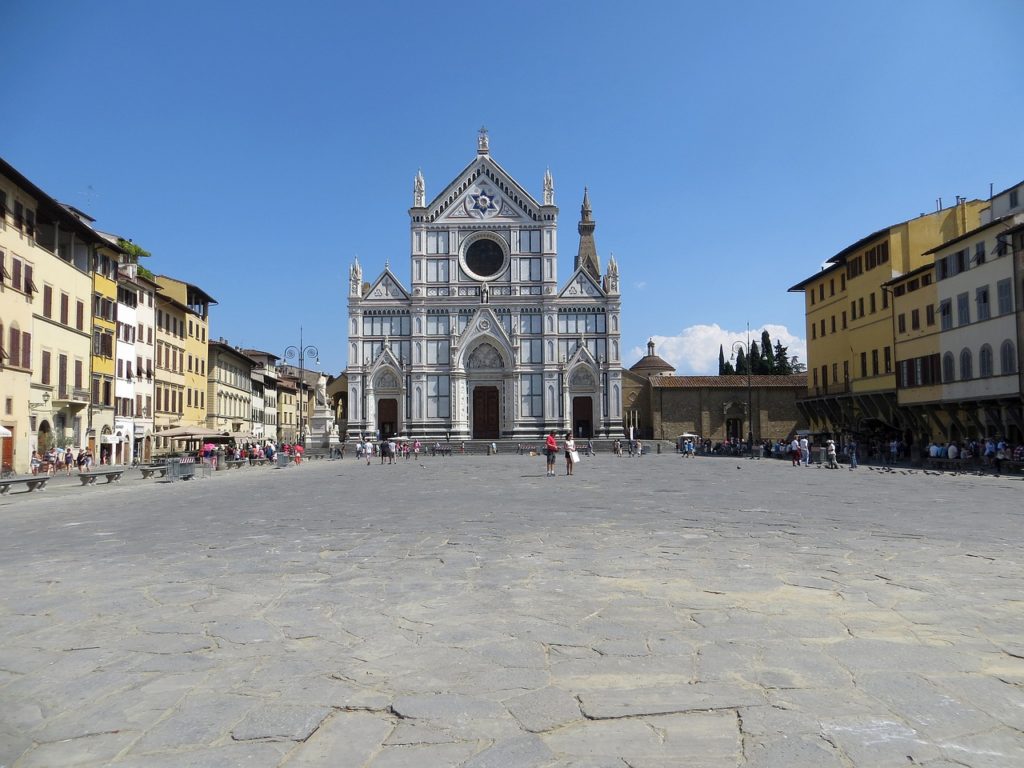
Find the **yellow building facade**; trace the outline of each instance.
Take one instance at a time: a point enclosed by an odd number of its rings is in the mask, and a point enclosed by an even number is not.
[[[276,440],[280,443],[293,443],[297,440],[298,410],[298,389],[295,379],[283,378],[278,379],[277,390],[277,429]]]
[[[184,426],[205,426],[207,421],[209,316],[210,305],[217,304],[215,300],[195,285],[159,274],[155,279],[161,289],[161,294],[174,302],[177,307],[184,307],[183,326],[179,330],[184,334],[176,338],[183,343],[184,360],[181,370],[183,393],[180,424]]]
[[[116,356],[115,352],[117,325],[117,287],[119,255],[112,245],[106,243],[94,251],[91,264],[92,284],[92,324],[91,397],[89,429],[89,447],[100,463],[111,463],[114,446]]]
[[[898,409],[895,364],[895,341],[891,287],[887,285],[891,280],[932,262],[927,251],[976,227],[985,202],[960,200],[956,205],[873,232],[828,259],[826,268],[790,288],[805,295],[808,372],[807,396],[798,403],[814,432],[877,434],[901,432],[914,426]]]
[[[891,280],[887,285],[892,293],[896,366],[897,404],[916,419],[915,430],[923,439],[932,432],[929,423],[932,415],[926,405],[940,400],[942,390],[940,332],[936,309],[938,304],[932,264],[927,264]]]
[[[0,439],[0,459],[4,468],[20,474],[28,473],[32,451],[69,446],[76,450],[85,445],[90,401],[89,378],[91,361],[91,261],[96,248],[103,242],[83,216],[53,199],[10,165],[0,159],[0,423],[13,434]]]

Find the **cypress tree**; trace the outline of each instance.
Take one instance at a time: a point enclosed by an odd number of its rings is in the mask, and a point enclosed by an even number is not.
[[[747,358],[742,348],[740,348],[737,352],[735,371],[737,374],[746,375],[747,373]]]
[[[725,367],[724,346],[720,345],[719,361],[718,374],[720,376],[725,375]]]
[[[773,346],[771,342],[769,333],[763,329],[761,337],[761,347],[763,363],[763,372],[767,374],[773,374],[777,373],[777,365],[775,357],[773,353]]]
[[[762,357],[756,341],[752,341],[750,344],[750,354],[748,360],[748,364],[753,375],[758,375],[762,373]]]

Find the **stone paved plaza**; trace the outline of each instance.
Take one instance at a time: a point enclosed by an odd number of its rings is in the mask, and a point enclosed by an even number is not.
[[[175,485],[128,475],[118,487],[59,485],[41,493],[3,496],[0,626],[0,766],[199,766],[553,768],[753,767],[1024,766],[1024,581],[1020,545],[1023,481],[1009,478],[793,468],[786,462],[652,456],[584,459],[575,477],[545,478],[543,459],[502,455],[366,465],[351,458],[284,469],[242,469]]]

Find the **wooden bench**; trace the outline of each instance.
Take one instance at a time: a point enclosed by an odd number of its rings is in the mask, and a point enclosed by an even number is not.
[[[167,469],[166,465],[138,465],[144,479],[148,479],[158,473],[161,478],[166,476]]]
[[[124,472],[124,468],[114,469],[98,469],[80,473],[79,476],[82,486],[90,485],[94,485],[98,477],[106,477],[108,484],[119,481]]]
[[[6,495],[12,486],[19,484],[24,484],[27,488],[28,492],[45,489],[47,483],[50,479],[50,475],[30,475],[30,476],[7,478],[0,481],[0,495]]]

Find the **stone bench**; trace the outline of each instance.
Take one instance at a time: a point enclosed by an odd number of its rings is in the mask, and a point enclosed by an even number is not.
[[[166,465],[140,465],[139,468],[144,479],[148,479],[157,474],[162,478],[166,476],[167,469]]]
[[[248,463],[248,460],[239,459],[237,460],[227,460],[224,462],[228,469],[235,468],[240,468]]]
[[[7,478],[0,481],[0,495],[6,495],[13,485],[24,484],[27,488],[28,492],[45,489],[47,483],[50,479],[50,475],[31,475],[31,476]]]
[[[99,469],[83,472],[79,474],[82,486],[90,485],[94,485],[98,477],[105,477],[108,483],[118,482],[123,474],[124,468],[118,469]]]

